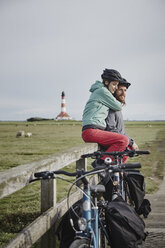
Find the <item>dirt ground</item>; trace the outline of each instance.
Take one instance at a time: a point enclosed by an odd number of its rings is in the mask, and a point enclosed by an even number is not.
[[[152,210],[147,219],[144,220],[146,225],[146,228],[149,233],[144,244],[143,243],[143,248],[165,248],[165,176],[164,179],[160,186],[159,190],[154,194],[150,195],[146,195],[146,198],[150,200],[151,204],[151,208]]]

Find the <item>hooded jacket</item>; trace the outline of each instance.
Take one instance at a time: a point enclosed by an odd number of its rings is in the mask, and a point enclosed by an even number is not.
[[[86,104],[83,114],[82,121],[83,130],[87,128],[83,127],[94,128],[105,129],[106,127],[106,122],[105,120],[108,115],[108,113],[109,109],[113,109],[115,111],[120,111],[122,108],[122,104],[118,101],[116,99],[109,90],[105,87],[103,83],[99,81],[97,81],[91,86],[90,91],[92,93],[87,103]]]

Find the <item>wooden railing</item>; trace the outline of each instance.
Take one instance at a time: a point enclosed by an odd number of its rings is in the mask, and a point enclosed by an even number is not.
[[[56,247],[56,242],[55,238],[54,231],[50,230],[51,226],[55,228],[55,223],[57,223],[67,210],[66,199],[59,203],[56,202],[56,180],[50,179],[52,180],[45,180],[41,181],[41,215],[28,226],[21,231],[5,248],[16,248],[31,247],[36,241],[42,237],[42,248],[52,248]],[[29,164],[21,165],[16,167],[0,173],[0,198],[1,198],[19,190],[29,184],[29,180],[33,178],[34,173],[37,171],[54,170],[58,170],[76,161],[76,168],[82,168],[87,169],[87,159],[82,159],[81,156],[86,153],[90,153],[96,151],[98,147],[97,144],[85,144],[79,147],[73,148],[62,154],[58,156],[56,155],[52,156],[42,161],[34,162]],[[81,197],[80,193],[76,192],[71,196],[71,205],[75,202]]]

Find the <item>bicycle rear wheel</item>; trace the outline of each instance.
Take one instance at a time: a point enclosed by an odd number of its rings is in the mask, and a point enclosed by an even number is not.
[[[74,240],[70,246],[68,247],[71,248],[89,248],[90,246],[90,240],[85,238],[81,238],[83,239],[78,239]]]

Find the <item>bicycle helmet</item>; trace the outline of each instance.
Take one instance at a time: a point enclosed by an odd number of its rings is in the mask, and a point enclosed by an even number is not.
[[[119,83],[122,79],[121,75],[117,70],[111,69],[105,69],[103,72],[103,74],[101,76],[103,80],[108,80],[109,82],[114,81],[119,81]]]
[[[120,80],[118,86],[122,85],[126,87],[128,89],[131,84],[132,83],[130,83],[124,78],[122,78],[121,82]]]

